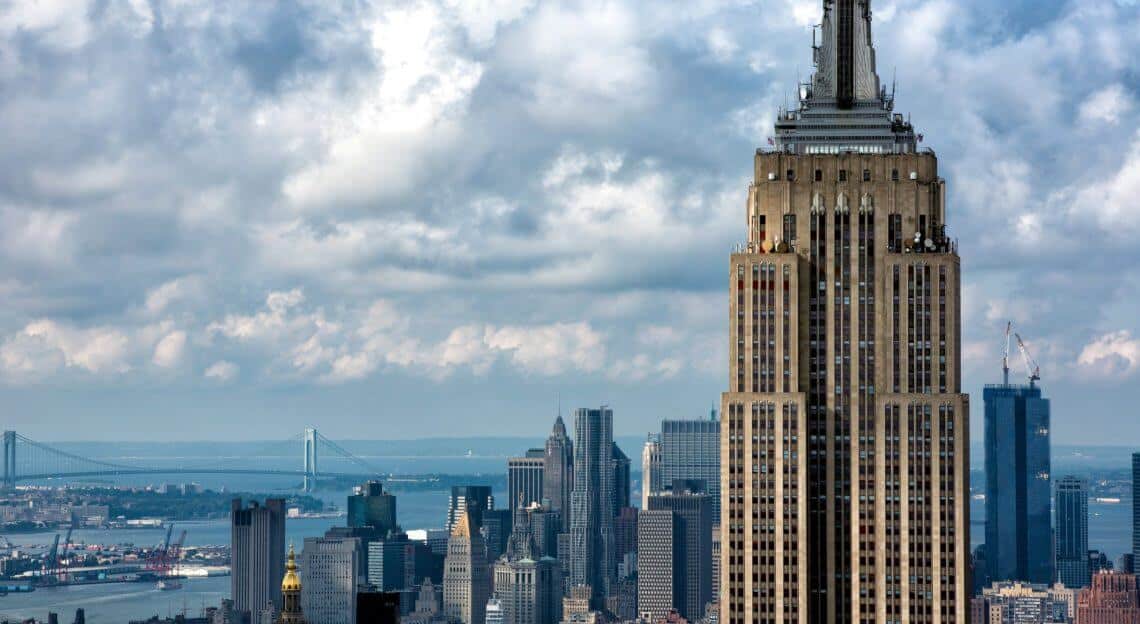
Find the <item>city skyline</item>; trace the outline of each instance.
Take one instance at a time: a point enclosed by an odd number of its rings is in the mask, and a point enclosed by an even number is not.
[[[788,0],[767,6],[709,4],[681,12],[630,1],[599,8],[503,3],[477,14],[441,0],[403,9],[232,5],[165,8],[158,17],[141,4],[88,12],[7,6],[0,15],[0,123],[7,137],[0,202],[5,244],[0,252],[0,398],[12,407],[8,426],[41,440],[64,428],[72,439],[252,438],[268,424],[295,431],[314,420],[334,438],[476,433],[492,415],[507,428],[541,431],[557,393],[574,404],[608,403],[623,413],[621,434],[649,430],[659,417],[697,418],[719,391],[726,357],[720,298],[720,258],[739,238],[739,185],[748,176],[747,155],[766,142],[774,113],[810,62],[800,45],[818,18],[818,1]],[[1112,416],[1129,405],[1140,362],[1132,196],[1140,154],[1136,79],[1127,69],[1139,48],[1136,3],[1108,0],[1059,3],[899,0],[874,5],[883,58],[895,59],[902,112],[921,114],[926,143],[937,147],[964,256],[971,259],[963,284],[963,388],[978,400],[980,386],[997,378],[1002,326],[1010,317],[1025,330],[1055,402],[1055,436],[1085,444],[1113,442],[1105,430],[1136,438],[1140,427]],[[379,169],[401,175],[374,175],[373,153],[387,156]],[[112,432],[98,423],[110,417],[123,426]],[[1081,250],[1083,240],[1097,241],[1096,255]],[[1080,424],[1062,415],[1089,413]]]

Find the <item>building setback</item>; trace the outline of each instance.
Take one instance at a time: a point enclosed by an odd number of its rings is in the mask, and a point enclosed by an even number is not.
[[[946,186],[932,150],[918,150],[918,136],[876,74],[869,0],[824,0],[811,81],[801,85],[798,105],[778,114],[771,148],[757,150],[746,206],[747,240],[732,253],[726,277],[729,288],[729,388],[721,402],[721,525],[722,555],[719,621],[723,624],[770,622],[965,624],[969,616],[968,397],[960,391],[960,262],[955,242],[946,233]]]
[[[1056,480],[1055,489],[1056,530],[1055,536],[1057,581],[1066,587],[1078,589],[1090,585],[1090,574],[1088,562],[1088,483],[1083,479],[1071,475]]]
[[[987,385],[983,391],[984,402],[986,495],[985,554],[989,578],[993,581],[1014,580],[1035,583],[1047,583],[1053,581],[1050,468],[1050,407],[1048,399],[1043,398],[1041,388],[1035,385],[1003,385]]]
[[[240,613],[249,613],[251,617],[262,612],[270,604],[275,612],[281,612],[283,601],[280,591],[281,572],[285,565],[285,499],[266,499],[263,506],[252,500],[247,508],[240,498],[234,498],[231,504],[231,594],[234,610]]]

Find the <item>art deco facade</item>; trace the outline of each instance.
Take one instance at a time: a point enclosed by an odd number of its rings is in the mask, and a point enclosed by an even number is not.
[[[463,624],[484,624],[486,604],[491,592],[490,568],[486,556],[486,547],[472,516],[464,512],[457,520],[450,536],[444,565],[443,584],[443,611],[446,616]]]
[[[722,397],[721,454],[722,545],[720,621],[729,624],[760,622],[966,623],[968,610],[968,397],[960,392],[960,264],[955,245],[946,235],[946,188],[934,153],[920,150],[913,126],[893,110],[893,96],[879,85],[871,39],[870,0],[826,0],[812,81],[802,86],[798,108],[780,113],[771,149],[757,151],[746,210],[747,240],[730,256],[730,388]]]
[[[562,519],[564,532],[570,529],[569,519],[571,510],[571,493],[573,489],[574,471],[574,455],[573,444],[568,436],[561,414],[556,419],[552,432],[545,444],[545,455],[543,489],[543,498],[549,501],[551,510],[559,513]]]

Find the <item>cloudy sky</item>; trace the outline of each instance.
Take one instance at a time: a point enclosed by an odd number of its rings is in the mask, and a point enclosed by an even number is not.
[[[730,247],[744,236],[744,203],[754,149],[765,144],[777,108],[810,70],[810,26],[820,16],[819,0],[625,0],[603,1],[471,0],[262,2],[130,0],[6,0],[0,4],[0,391],[3,425],[36,439],[286,439],[311,423],[333,438],[543,434],[560,398],[564,407],[611,404],[619,434],[649,431],[660,418],[704,416],[727,383],[725,270]],[[1140,4],[1133,0],[878,0],[873,4],[880,71],[886,81],[897,71],[899,110],[911,113],[949,182],[951,234],[959,238],[964,267],[964,370],[979,424],[982,383],[998,381],[1003,323],[1011,318],[1034,349],[1054,405],[1054,441],[1140,445],[1140,132]]]

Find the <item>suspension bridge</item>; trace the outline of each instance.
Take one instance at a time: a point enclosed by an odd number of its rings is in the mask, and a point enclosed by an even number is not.
[[[14,431],[3,431],[3,467],[1,484],[7,489],[19,483],[57,479],[106,477],[130,475],[175,475],[179,474],[264,475],[292,476],[301,478],[303,491],[312,491],[318,479],[371,479],[382,475],[380,471],[312,428],[307,428],[304,432],[287,440],[273,443],[267,448],[240,458],[215,457],[181,461],[167,465],[146,465],[146,459],[134,460],[88,458],[30,439]],[[299,449],[302,455],[299,470],[265,466],[265,459],[286,457]],[[351,471],[318,471],[318,458],[329,458],[340,466],[347,466]]]

